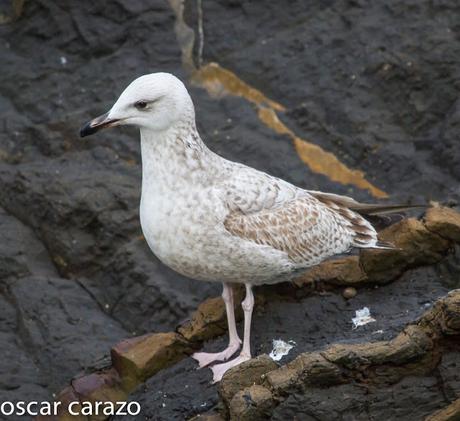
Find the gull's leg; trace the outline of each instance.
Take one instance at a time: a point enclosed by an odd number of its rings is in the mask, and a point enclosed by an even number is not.
[[[223,288],[222,297],[225,304],[228,324],[229,336],[229,345],[225,350],[217,353],[212,353],[198,352],[193,354],[192,357],[198,361],[200,369],[216,361],[225,361],[229,358],[239,349],[241,342],[236,329],[234,309],[233,291],[231,285],[227,283],[223,283]]]
[[[246,288],[246,296],[242,303],[242,307],[244,312],[244,337],[243,346],[240,355],[234,359],[226,363],[215,365],[211,368],[213,372],[213,381],[216,382],[220,381],[225,372],[231,368],[251,358],[250,343],[250,334],[252,315],[254,304],[254,297],[252,291],[252,286],[249,284],[245,284]]]

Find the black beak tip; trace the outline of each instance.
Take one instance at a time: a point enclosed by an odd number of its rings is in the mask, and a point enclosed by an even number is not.
[[[88,136],[97,132],[98,128],[92,125],[90,121],[80,128],[80,137],[82,138]]]

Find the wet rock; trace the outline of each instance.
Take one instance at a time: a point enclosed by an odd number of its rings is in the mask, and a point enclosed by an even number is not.
[[[1,292],[0,343],[7,356],[0,365],[1,401],[26,396],[42,401],[84,368],[88,368],[122,338],[154,331],[170,331],[193,311],[204,297],[217,295],[219,286],[187,280],[164,269],[141,241],[137,212],[140,177],[139,147],[136,131],[115,130],[84,142],[77,139],[78,127],[86,120],[107,110],[120,90],[137,75],[160,70],[172,71],[187,80],[181,61],[182,52],[174,30],[175,16],[167,2],[116,1],[112,3],[24,2],[21,12],[0,26],[2,69],[0,76],[0,204],[6,211],[0,214],[0,264]],[[460,199],[458,137],[459,109],[457,74],[459,51],[455,37],[459,11],[455,2],[389,0],[385,3],[338,2],[290,2],[288,6],[275,2],[185,2],[184,18],[197,40],[191,49],[195,63],[215,61],[282,106],[278,111],[280,121],[298,137],[321,147],[390,195],[393,202],[440,200],[455,204]],[[302,353],[324,349],[332,343],[389,341],[409,322],[415,320],[434,300],[458,283],[452,270],[440,278],[433,267],[402,272],[418,265],[438,261],[458,238],[456,218],[444,209],[445,216],[428,213],[424,223],[431,237],[416,223],[403,253],[364,256],[369,274],[355,257],[343,260],[341,268],[332,264],[320,277],[330,285],[360,285],[360,294],[347,304],[333,289],[329,296],[303,292],[295,299],[280,295],[258,307],[254,316],[254,350],[269,353],[273,337],[293,338],[298,344],[284,362]],[[276,133],[260,120],[260,110],[241,95],[211,98],[203,88],[189,85],[198,111],[198,128],[213,150],[307,188],[331,191],[369,200],[369,193],[353,185],[336,183],[307,166],[291,136]],[[371,415],[378,419],[405,418],[409,407],[420,418],[448,405],[441,391],[434,376],[403,378],[394,395],[389,386],[370,394],[359,385],[340,385],[313,392],[307,404],[303,394],[293,394],[274,410],[274,419],[290,418],[294,415],[327,419]],[[186,359],[149,379],[147,389],[137,388],[135,397],[143,402],[146,418],[179,419],[209,410],[217,398],[216,388],[208,385],[210,375]],[[226,330],[222,307],[214,313],[207,328],[205,315],[183,331],[195,345],[206,339],[205,347],[222,349],[227,338],[212,338]],[[458,324],[454,307],[448,304],[435,335],[455,338]],[[350,320],[356,309],[370,305],[378,322],[351,332]],[[400,281],[379,290],[368,289],[366,285],[388,283],[401,275]],[[453,385],[452,366],[446,363],[442,375]],[[202,15],[204,43],[200,50],[199,20]],[[193,394],[176,386],[185,382],[195,389]],[[159,386],[172,398],[154,395]],[[343,393],[352,394],[351,404],[342,399]]]
[[[178,331],[183,337],[192,342],[203,341],[222,334],[227,331],[227,322],[225,308],[223,301],[221,297],[217,297],[206,300],[198,306],[198,308],[193,314],[190,320],[179,327]],[[242,314],[240,303],[243,298],[243,289],[239,287],[234,287],[235,316],[237,320],[241,318]]]
[[[126,392],[122,391],[120,379],[117,372],[113,369],[110,369],[100,372],[82,376],[72,380],[71,385],[62,390],[55,399],[60,403],[56,417],[50,416],[42,416],[36,417],[36,421],[53,421],[82,420],[101,421],[107,419],[101,408],[101,403],[109,403],[122,402],[126,400]],[[92,407],[90,416],[83,415],[83,407],[87,411],[90,404]]]
[[[325,388],[311,388],[303,392],[292,394],[278,406],[273,411],[270,419],[278,421],[289,419],[322,420],[358,419],[362,420],[375,419],[382,419],[421,420],[439,407],[444,404],[444,398],[441,391],[437,388],[435,376],[427,376],[425,377],[406,377],[396,384],[389,386],[380,386],[376,388],[365,383],[342,384],[337,386]]]
[[[32,274],[48,276],[58,276],[57,272],[44,245],[38,240],[32,229],[25,225],[15,217],[7,213],[4,209],[0,208],[0,280],[4,280],[18,278]]]
[[[457,399],[452,403],[445,408],[441,410],[436,412],[425,419],[425,421],[456,421],[460,420],[460,399]]]
[[[224,303],[221,297],[215,297],[204,301],[193,314],[190,321],[187,321],[184,326],[180,326],[178,330],[187,340],[194,341],[206,340],[212,337],[220,335],[224,333],[226,329],[226,316]]]
[[[427,210],[424,221],[427,228],[443,237],[451,240],[460,243],[460,213],[450,208],[444,207],[432,207]]]
[[[263,376],[279,366],[267,355],[260,355],[229,370],[222,379],[219,385],[219,394],[225,402],[230,402],[236,392],[248,386],[255,384],[261,384],[263,381]]]
[[[331,362],[345,367],[349,369],[366,369],[371,366],[387,364],[392,364],[396,366],[422,358],[433,346],[432,342],[422,329],[416,326],[409,326],[406,330],[391,341],[386,342],[375,342],[370,344],[348,345],[334,345],[330,348],[322,353],[322,356]]]
[[[265,417],[279,418],[281,414],[291,414],[291,404],[298,411],[296,416],[301,416],[304,410],[322,418],[318,413],[325,405],[321,400],[325,390],[335,393],[349,393],[357,402],[352,405],[339,403],[331,408],[333,420],[349,411],[353,406],[362,407],[366,405],[367,398],[362,395],[354,382],[370,388],[369,392],[379,398],[389,399],[385,397],[387,385],[413,383],[413,376],[426,377],[426,383],[422,380],[419,387],[432,389],[432,379],[428,376],[436,366],[442,366],[439,355],[443,353],[443,344],[449,344],[451,335],[460,336],[460,326],[455,322],[460,314],[460,290],[456,290],[439,300],[432,309],[424,314],[418,321],[407,326],[397,337],[392,340],[358,344],[336,344],[319,353],[307,353],[299,355],[295,360],[266,374],[266,381],[260,391],[259,401],[261,406],[259,411],[256,401],[248,398],[249,389],[245,387],[235,394],[230,403],[223,396],[223,400],[235,418],[249,414],[256,417],[263,413]],[[425,407],[419,409],[426,415],[433,406]],[[449,328],[445,328],[447,321],[453,321]],[[455,380],[446,380],[455,387]],[[438,405],[440,400],[438,395],[434,400]],[[244,378],[244,370],[238,374]]]
[[[17,310],[14,304],[8,296],[2,291],[0,298],[0,341],[2,352],[2,357],[0,360],[0,398],[1,402],[10,401],[23,400],[24,395],[35,401],[46,401],[50,399],[49,382],[46,374],[49,367],[43,366],[37,360],[31,352],[35,349],[28,346],[22,333],[23,331],[21,319],[17,317]],[[16,417],[12,416],[10,420],[17,421],[21,421],[22,417]]]
[[[20,339],[33,361],[39,368],[41,379],[40,383],[46,385],[51,390],[57,391],[70,380],[76,374],[86,369],[90,370],[97,366],[108,352],[110,345],[128,335],[117,323],[101,310],[97,304],[85,290],[76,281],[58,278],[36,277],[24,277],[14,282],[9,289],[9,295],[14,305],[18,322]]]
[[[435,263],[441,260],[446,253],[449,247],[449,242],[440,236],[429,231],[421,221],[411,218],[402,221],[391,226],[380,232],[379,236],[383,241],[387,241],[393,244],[399,250],[363,250],[360,256],[360,262],[369,280],[373,282],[386,282],[398,276],[406,269],[417,265],[426,265]]]
[[[329,386],[341,383],[345,380],[339,367],[319,353],[310,353],[308,354],[301,354],[291,362],[286,365],[279,368],[268,373],[266,377],[267,383],[274,392],[279,395],[283,395],[296,389],[310,385],[313,386]]]
[[[160,370],[176,362],[192,351],[189,344],[185,341],[183,337],[175,333],[157,333],[123,341],[113,347],[111,353],[113,365],[121,377],[124,389],[130,391],[137,385],[153,375]]]
[[[454,198],[459,194],[451,171],[440,167],[447,161],[446,167],[454,168],[458,151],[454,133],[458,132],[458,102],[456,93],[445,95],[436,90],[434,80],[442,86],[448,81],[453,85],[458,49],[449,30],[458,16],[458,11],[451,2],[433,5],[428,0],[418,3],[416,8],[399,0],[392,0],[384,5],[377,3],[364,7],[358,2],[332,3],[314,2],[306,9],[301,1],[292,3],[282,12],[278,4],[260,7],[240,1],[230,7],[223,1],[203,5],[203,16],[206,35],[204,59],[216,61],[235,72],[270,97],[288,107],[289,111],[281,117],[289,125],[296,128],[302,138],[312,139],[329,151],[336,151],[348,164],[376,177],[371,179],[394,199],[409,195],[418,196],[418,191],[437,196],[446,188]],[[431,17],[433,13],[440,13],[446,20],[445,27],[438,27]],[[190,6],[190,22],[196,22],[194,8]],[[220,13],[226,13],[225,23],[214,18]],[[439,43],[426,35],[427,26]],[[253,39],[249,45],[241,44],[241,39]],[[427,157],[432,154],[437,157],[435,163]],[[257,37],[253,38],[253,28],[258,28]],[[410,37],[415,32],[421,35],[416,39]],[[445,57],[450,57],[453,62],[445,63]],[[441,143],[437,134],[444,136]],[[436,45],[442,45],[436,53]],[[274,59],[272,51],[278,51]]]
[[[269,417],[271,408],[274,406],[273,397],[270,391],[264,387],[259,385],[253,385],[235,394],[230,403],[230,420],[253,421],[264,420]]]
[[[186,358],[171,366],[162,370],[142,384],[137,387],[135,391],[130,394],[129,400],[138,402],[141,406],[141,414],[134,416],[123,416],[115,417],[116,420],[137,421],[141,419],[156,419],[160,420],[183,419],[189,419],[199,414],[211,412],[219,412],[217,407],[218,401],[217,386],[212,383],[212,372],[208,369],[202,369],[198,370],[196,362],[190,358]]]
[[[74,411],[80,413],[82,408],[79,403],[79,398],[77,394],[72,386],[69,386],[64,389],[56,396],[56,401],[62,402],[61,403],[57,417],[49,416],[45,416],[37,417],[37,421],[73,421],[71,420],[80,421],[87,421],[87,417],[83,415],[73,415],[68,412],[69,405],[74,402],[78,402],[75,404]]]
[[[364,271],[360,264],[359,256],[349,256],[349,257],[327,261],[319,265],[314,267],[294,281],[296,285],[300,286],[309,284],[316,281],[326,281],[334,285],[350,285],[364,283],[368,280],[367,274]]]

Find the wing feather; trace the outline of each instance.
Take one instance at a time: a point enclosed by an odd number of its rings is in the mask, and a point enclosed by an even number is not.
[[[370,223],[356,211],[349,208],[360,204],[351,198],[331,194],[322,196],[317,192],[309,192],[294,186],[284,181],[260,172],[251,171],[250,175],[241,170],[231,184],[226,186],[227,202],[229,211],[224,223],[225,229],[233,235],[286,252],[292,261],[302,266],[310,266],[316,264],[329,257],[346,252],[352,247],[365,248],[388,248],[392,245],[378,243],[376,231]]]

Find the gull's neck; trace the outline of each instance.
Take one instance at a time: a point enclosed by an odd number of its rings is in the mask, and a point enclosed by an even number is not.
[[[208,149],[199,136],[194,121],[183,121],[162,132],[156,132],[141,128],[142,178],[143,176],[142,187],[143,192],[147,189],[159,192],[175,191],[203,185],[209,185],[218,168],[217,161],[221,158]]]

